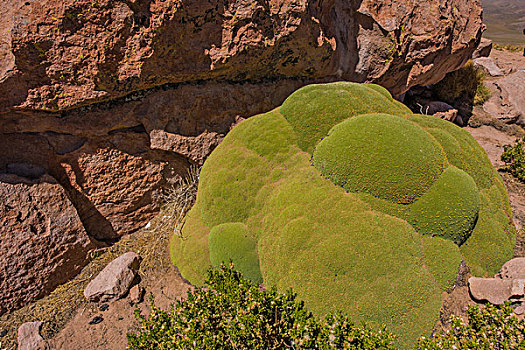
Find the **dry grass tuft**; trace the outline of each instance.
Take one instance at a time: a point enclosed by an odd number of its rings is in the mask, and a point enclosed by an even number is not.
[[[173,232],[179,232],[182,227],[184,217],[195,201],[200,168],[191,166],[186,177],[180,177],[172,187],[166,191],[162,198],[163,203],[160,213],[143,229],[131,235],[125,237],[110,247],[98,250],[93,252],[93,260],[72,280],[58,287],[49,295],[18,310],[0,317],[0,332],[5,329],[8,333],[0,339],[0,349],[16,349],[16,343],[17,331],[20,325],[25,322],[40,321],[44,322],[41,333],[45,340],[50,338],[59,332],[74,315],[78,307],[95,307],[87,302],[83,296],[83,292],[88,283],[110,262],[122,254],[132,251],[140,254],[143,259],[139,272],[141,279],[147,283],[148,277],[157,271],[163,271],[171,266],[168,249],[169,239]]]
[[[495,44],[494,43],[493,48],[500,51],[520,52],[524,52],[523,51],[525,48],[525,46],[520,45],[506,44]]]
[[[484,84],[486,76],[484,72],[479,68],[475,67],[471,60],[467,64],[458,70],[447,74],[445,78],[435,85],[435,91],[438,98],[448,103],[452,103],[460,99],[468,101],[473,105],[480,105],[487,101],[490,96],[490,91]]]

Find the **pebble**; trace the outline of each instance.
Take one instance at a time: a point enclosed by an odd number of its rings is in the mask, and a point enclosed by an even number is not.
[[[103,318],[101,316],[97,316],[93,318],[89,323],[90,325],[94,325],[99,323],[103,321]]]

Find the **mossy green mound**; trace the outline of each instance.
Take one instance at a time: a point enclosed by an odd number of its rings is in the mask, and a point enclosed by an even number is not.
[[[405,119],[386,114],[367,114],[348,119],[334,126],[326,137],[316,147],[313,158],[314,165],[326,176],[349,192],[367,192],[377,197],[399,203],[407,204],[412,202],[423,194],[439,177],[447,165],[443,150],[434,138],[417,125]]]
[[[260,272],[259,263],[255,239],[251,236],[245,224],[239,223],[228,223],[215,226],[211,230],[209,236],[209,244],[210,260],[213,266],[220,267],[223,262],[232,261],[239,270],[243,271],[244,276],[256,283],[262,283],[262,277]]]
[[[442,292],[454,283],[460,261],[465,260],[477,276],[494,274],[505,261],[511,258],[515,234],[506,193],[500,178],[491,166],[485,153],[470,135],[456,126],[434,117],[412,115],[378,86],[348,83],[311,86],[298,90],[278,109],[246,120],[232,130],[207,160],[202,168],[196,204],[188,214],[181,239],[174,236],[171,242],[172,260],[185,278],[196,284],[202,283],[208,266],[224,258],[238,261],[240,271],[268,286],[276,285],[282,291],[292,286],[313,311],[320,315],[341,309],[357,322],[366,321],[376,326],[384,324],[400,337],[397,343],[406,349],[421,335],[428,334],[438,319]],[[333,182],[335,171],[326,172],[320,161],[334,161],[337,174],[353,177],[355,171],[381,179],[375,183],[360,174],[365,184],[353,179],[353,187]],[[337,145],[351,145],[365,143],[366,148],[337,151]],[[404,138],[400,140],[384,130],[393,130]],[[366,128],[351,127],[360,123],[366,124]],[[346,131],[351,131],[354,136],[348,139]],[[412,140],[406,130],[414,133]],[[407,154],[416,151],[424,154]]]
[[[434,185],[410,208],[410,213],[407,221],[420,233],[449,239],[453,240],[456,244],[461,245],[468,239],[477,220],[480,206],[480,196],[476,185],[473,179],[465,172],[451,165],[444,173]]]

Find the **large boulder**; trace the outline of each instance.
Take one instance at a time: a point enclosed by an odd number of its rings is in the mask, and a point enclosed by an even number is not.
[[[504,279],[525,279],[525,257],[519,257],[511,260],[505,263],[502,267],[497,277]]]
[[[525,279],[510,279],[488,278],[481,278],[471,277],[469,280],[469,290],[474,300],[481,302],[486,301],[496,305],[501,305],[508,301],[514,297],[521,297],[525,294],[524,289]]]
[[[78,0],[47,0],[35,2],[11,0],[2,10],[0,57],[2,65],[0,72],[0,111],[16,107],[33,110],[62,110],[89,103],[124,96],[130,92],[170,83],[183,83],[214,79],[241,81],[273,78],[333,78],[381,83],[397,95],[418,84],[427,85],[440,80],[448,71],[456,69],[470,57],[481,39],[482,27],[480,1],[451,0],[438,5],[431,1],[367,0],[357,2],[340,0],[324,2],[309,0],[271,2],[238,0],[229,2],[218,0],[206,2],[191,0],[142,1]]]
[[[473,60],[474,59],[482,57],[489,57],[493,47],[493,43],[492,40],[486,38],[482,38],[477,48],[474,52],[472,56]]]
[[[62,187],[50,176],[44,175],[34,180],[13,175],[0,175],[0,233],[0,314],[13,310],[44,296],[56,287],[76,275],[88,260],[88,251],[95,247],[88,236],[76,211]],[[31,168],[22,164],[13,164],[11,168],[25,168],[26,172],[38,173],[38,169]]]
[[[188,213],[181,237],[173,237],[171,243],[172,260],[184,277],[194,284],[202,283],[207,267],[232,260],[243,274],[254,281],[283,290],[292,287],[316,314],[324,314],[342,309],[357,322],[366,321],[375,326],[385,324],[399,336],[399,343],[408,348],[420,335],[429,334],[438,318],[443,292],[454,284],[463,259],[475,275],[495,274],[501,265],[512,256],[515,235],[509,203],[503,183],[483,150],[470,134],[449,122],[432,116],[412,114],[408,108],[393,99],[386,90],[376,85],[348,83],[309,85],[295,92],[278,109],[243,121],[231,131],[205,162],[201,172],[196,205]]]
[[[508,123],[516,123],[525,127],[525,99],[522,97],[525,96],[525,70],[521,69],[510,74],[494,82],[495,88],[491,97],[483,106],[483,109],[494,117]]]
[[[44,0],[40,1],[8,0],[1,5],[0,42],[0,173],[18,174],[25,169],[8,169],[8,164],[21,163],[53,176],[62,187],[90,237],[100,241],[112,242],[146,224],[159,211],[158,194],[193,164],[200,165],[240,117],[248,117],[276,108],[294,90],[311,82],[341,80],[379,82],[397,96],[417,84],[431,84],[441,79],[447,72],[458,68],[470,57],[481,37],[481,7],[479,1],[451,0],[437,6],[433,1],[367,0],[357,2],[344,0],[254,1],[180,1]]]

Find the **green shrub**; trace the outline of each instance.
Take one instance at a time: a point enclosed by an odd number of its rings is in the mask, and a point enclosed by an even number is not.
[[[523,51],[525,47],[520,45],[506,44],[493,44],[493,48],[500,51],[521,52],[519,53],[523,52]]]
[[[500,159],[505,162],[510,173],[521,181],[525,182],[525,138],[516,140],[515,146],[509,145],[504,145],[504,151]]]
[[[466,324],[459,316],[453,316],[449,331],[437,334],[432,338],[428,338],[420,339],[418,343],[415,347],[415,350],[442,350],[446,349],[467,350],[520,350],[525,349],[525,320],[520,320],[513,314],[513,310],[509,305],[497,306],[487,304],[485,308],[481,309],[477,306],[475,307],[471,306],[467,309],[468,321]]]
[[[471,60],[467,64],[458,70],[447,74],[443,80],[442,80],[434,86],[434,90],[437,95],[437,97],[446,102],[451,103],[459,99],[470,101],[472,104],[477,105],[483,104],[490,96],[490,90],[483,84],[486,77],[484,72],[479,68],[475,67]]]
[[[239,261],[239,251],[247,252],[245,262],[236,266],[245,276],[260,275],[265,286],[275,286],[281,293],[292,287],[311,311],[319,317],[341,310],[358,322],[364,321],[376,329],[384,324],[397,335],[397,344],[408,350],[421,335],[428,335],[438,318],[441,305],[441,293],[454,283],[460,261],[465,260],[475,275],[493,275],[512,255],[515,236],[508,199],[501,179],[492,166],[486,154],[468,132],[439,118],[411,114],[382,88],[351,83],[337,83],[308,86],[293,93],[280,108],[248,119],[236,126],[208,158],[202,168],[196,204],[188,214],[183,231],[183,239],[174,236],[171,241],[171,256],[182,275],[195,285],[203,284],[209,266],[218,264],[221,259]],[[224,228],[233,233],[231,242],[240,237],[245,248],[216,246],[212,236]]]
[[[307,310],[303,303],[296,300],[296,294],[290,290],[282,294],[273,289],[265,291],[233,269],[232,264],[228,267],[223,265],[218,269],[209,269],[204,288],[198,288],[189,292],[186,300],[177,302],[169,312],[156,308],[152,297],[151,302],[152,311],[147,318],[137,310],[135,315],[140,319],[141,327],[138,333],[128,333],[128,350],[158,349],[288,349],[393,349],[393,335],[385,329],[375,332],[365,325],[357,327],[340,313],[320,319]]]

